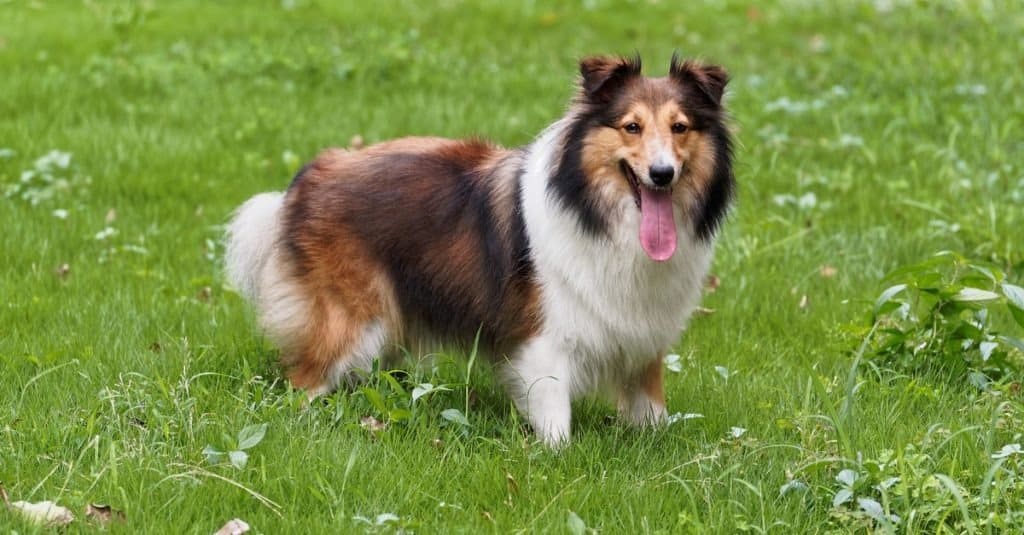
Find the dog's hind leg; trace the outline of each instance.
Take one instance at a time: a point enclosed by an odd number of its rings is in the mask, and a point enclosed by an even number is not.
[[[344,285],[313,284],[324,279],[298,278],[289,275],[279,257],[275,255],[266,269],[259,305],[262,325],[281,349],[282,361],[292,385],[305,390],[310,398],[332,392],[344,381],[354,379],[358,371],[370,371],[374,359],[379,357],[392,339],[391,332],[395,322],[386,318],[383,313],[392,309],[382,282],[354,278],[356,283]]]
[[[659,424],[666,420],[667,414],[663,385],[663,369],[662,358],[660,355],[636,373],[628,377],[620,385],[618,405],[618,411],[620,418],[629,423],[639,426]]]
[[[327,319],[319,319],[322,323],[310,326],[306,341],[293,352],[285,356],[285,364],[288,368],[288,376],[295,387],[305,389],[309,399],[332,392],[342,383],[353,384],[360,372],[370,372],[374,360],[380,357],[389,340],[383,322],[377,319],[361,323],[347,321],[336,312]]]

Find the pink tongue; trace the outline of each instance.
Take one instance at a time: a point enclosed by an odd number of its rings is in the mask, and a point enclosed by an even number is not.
[[[671,191],[654,190],[644,187],[640,187],[641,199],[641,214],[640,237],[641,245],[650,258],[659,262],[668,260],[675,252],[677,244],[676,228],[674,223]]]

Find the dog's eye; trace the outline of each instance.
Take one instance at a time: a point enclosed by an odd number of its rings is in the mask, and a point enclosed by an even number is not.
[[[623,127],[626,132],[632,134],[638,134],[641,132],[641,128],[639,124],[635,122],[632,122],[627,124]]]
[[[676,134],[680,134],[684,133],[688,130],[688,126],[680,122],[676,122],[671,125],[671,131]]]

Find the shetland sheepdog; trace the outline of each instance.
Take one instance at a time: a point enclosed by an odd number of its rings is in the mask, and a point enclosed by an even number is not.
[[[291,383],[314,398],[350,381],[374,361],[426,342],[465,347],[476,343],[490,355],[514,403],[540,439],[555,447],[570,438],[571,400],[596,390],[612,394],[622,420],[635,425],[657,424],[667,418],[662,375],[662,355],[676,342],[700,299],[717,232],[733,198],[732,143],[722,99],[729,76],[722,67],[672,58],[667,77],[653,78],[642,75],[640,58],[592,57],[581,60],[579,88],[566,113],[524,148],[508,149],[483,141],[420,137],[401,138],[354,151],[327,149],[298,173],[285,192],[256,194],[237,210],[228,228],[226,266],[231,281],[255,306],[262,327],[279,348]]]

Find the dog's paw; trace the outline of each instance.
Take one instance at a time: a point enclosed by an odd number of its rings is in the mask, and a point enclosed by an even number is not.
[[[641,394],[628,399],[620,400],[618,411],[620,419],[634,426],[643,427],[659,426],[667,423],[668,413],[665,406],[650,399],[645,395]]]

